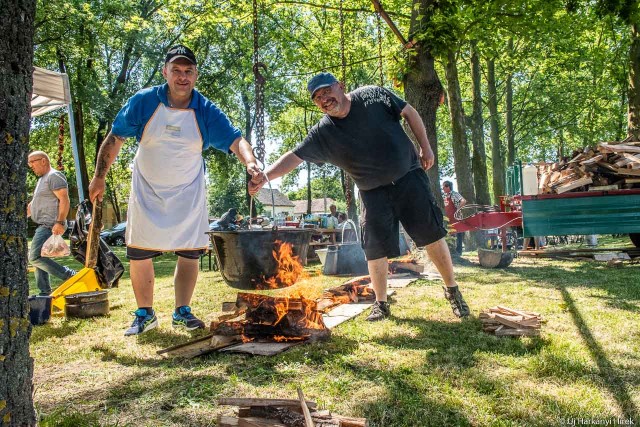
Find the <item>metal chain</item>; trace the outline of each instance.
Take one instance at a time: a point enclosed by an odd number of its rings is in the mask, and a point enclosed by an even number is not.
[[[340,29],[340,43],[341,59],[341,63],[342,73],[341,80],[346,86],[346,63],[345,48],[344,25],[343,0],[340,0],[339,7]]]
[[[377,18],[377,27],[378,45],[378,49],[379,59],[378,63],[380,83],[380,86],[384,86],[384,74],[383,70],[382,49],[382,37],[381,18],[379,14],[376,14]]]
[[[259,61],[259,40],[258,17],[258,0],[253,0],[253,62],[253,70],[255,81],[255,118],[256,142],[253,150],[255,156],[262,164],[264,168],[265,162],[264,123],[264,87],[266,79],[262,73],[267,71],[266,65]]]
[[[342,82],[346,85],[346,57],[345,52],[344,21],[343,0],[340,0],[339,6],[340,28],[340,46],[341,60]],[[348,219],[349,217],[349,212],[351,207],[352,201],[351,180],[348,174],[343,171],[344,177],[344,190],[346,202],[346,213]]]

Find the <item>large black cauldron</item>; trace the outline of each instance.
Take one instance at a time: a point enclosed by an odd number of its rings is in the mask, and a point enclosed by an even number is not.
[[[301,264],[306,265],[307,251],[313,230],[305,229],[270,229],[264,230],[215,231],[209,233],[218,261],[223,279],[230,286],[237,289],[250,290],[257,289],[265,277],[270,278],[276,274],[278,266],[273,256],[273,252],[276,247],[276,240],[292,244],[293,255],[299,257]]]

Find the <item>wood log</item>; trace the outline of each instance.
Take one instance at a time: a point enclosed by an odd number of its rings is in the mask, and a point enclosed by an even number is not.
[[[300,399],[281,399],[259,398],[250,398],[228,397],[220,397],[218,400],[218,404],[224,406],[233,406],[256,407],[264,406],[283,407],[300,407]],[[313,409],[317,408],[317,403],[314,401],[310,401],[306,400],[306,404],[309,409]]]
[[[279,422],[275,420],[273,420],[266,418],[248,417],[246,418],[238,418],[238,427],[288,427],[287,425]]]
[[[617,174],[621,175],[636,176],[640,176],[640,170],[635,169],[617,168],[616,171]]]
[[[302,389],[298,387],[297,390],[298,395],[301,407],[303,412],[305,423],[305,427],[314,427],[314,425],[308,406],[306,405],[306,401],[303,394]]]
[[[609,152],[622,153],[628,152],[626,153],[640,153],[640,147],[631,145],[623,144],[610,145],[608,144],[599,144],[599,151]]]
[[[556,188],[556,193],[561,194],[577,188],[580,187],[590,184],[593,182],[591,177],[587,176],[588,177],[581,178]]]

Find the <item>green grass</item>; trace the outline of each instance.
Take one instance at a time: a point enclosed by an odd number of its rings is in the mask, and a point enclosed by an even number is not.
[[[297,385],[322,407],[346,416],[367,417],[371,426],[550,426],[570,418],[600,420],[631,417],[638,424],[640,369],[640,265],[627,263],[623,268],[610,268],[604,263],[521,258],[504,270],[481,269],[473,252],[456,269],[459,283],[474,315],[468,320],[456,320],[442,294],[441,283],[422,280],[400,290],[392,297],[392,320],[371,324],[359,316],[335,328],[329,342],[299,346],[274,357],[214,354],[187,361],[166,359],[156,355],[156,350],[188,340],[192,335],[171,329],[170,314],[173,307],[172,275],[175,258],[169,255],[156,260],[156,305],[161,327],[142,336],[125,338],[123,332],[133,319],[128,312],[136,309],[128,275],[109,293],[111,312],[109,317],[81,320],[53,319],[50,324],[32,329],[31,352],[35,362],[35,401],[43,426],[212,426],[219,413],[231,414],[233,409],[216,405],[219,396],[244,396],[295,398]],[[540,338],[499,338],[483,333],[477,315],[481,310],[497,304],[540,312],[546,320]],[[192,307],[207,323],[220,315],[221,302],[235,300],[236,290],[226,286],[217,272],[203,271],[200,276]],[[277,294],[300,292],[314,298],[322,289],[342,283],[347,279],[321,276],[317,265],[308,267],[312,276],[289,289],[268,293]],[[125,261],[122,249],[116,253]]]

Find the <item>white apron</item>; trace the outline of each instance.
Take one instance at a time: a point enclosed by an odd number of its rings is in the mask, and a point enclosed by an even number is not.
[[[145,127],[134,161],[131,192],[127,216],[126,241],[129,246],[143,249],[165,251],[202,249],[208,247],[209,237],[204,233],[209,231],[205,188],[204,167],[202,153],[202,138],[196,121],[195,112],[191,109],[173,109],[160,104]]]

